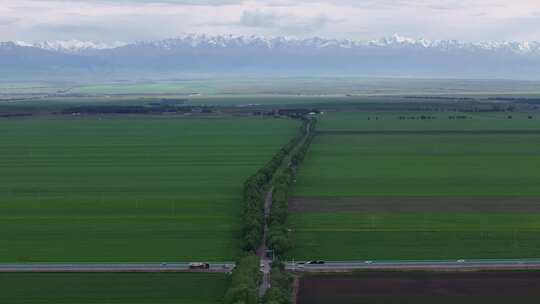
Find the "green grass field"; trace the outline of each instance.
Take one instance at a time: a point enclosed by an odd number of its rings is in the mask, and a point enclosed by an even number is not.
[[[461,134],[421,135],[383,135],[379,134],[361,135],[321,135],[316,138],[304,162],[293,191],[294,196],[308,197],[407,196],[449,196],[460,197],[483,196],[540,196],[540,186],[537,182],[540,178],[540,134],[481,134],[467,135]]]
[[[283,119],[231,118],[201,119],[155,118],[148,117],[70,118],[45,118],[15,119],[0,120],[1,139],[0,152],[0,262],[41,261],[45,262],[94,261],[171,261],[194,260],[232,260],[239,251],[241,191],[244,180],[271,158],[273,154],[297,132],[298,123]]]
[[[13,304],[100,304],[104,303],[127,304],[166,304],[170,303],[195,304],[215,304],[222,303],[222,298],[227,286],[227,277],[222,274],[151,273],[63,273],[52,274],[44,273],[0,273],[0,303]]]
[[[533,258],[540,256],[540,241],[538,237],[540,230],[540,214],[514,213],[510,214],[462,213],[418,213],[414,214],[382,213],[334,212],[330,213],[295,213],[291,215],[294,249],[291,256],[298,260],[324,259],[331,260],[399,260],[450,259]]]
[[[540,170],[540,134],[497,134],[383,135],[379,134],[359,135],[324,135],[316,136],[293,188],[293,197],[327,200],[328,210],[321,211],[313,210],[292,213],[290,219],[295,247],[292,253],[295,259],[361,260],[366,259],[449,259],[472,258],[530,258],[540,256],[540,242],[537,237],[540,232],[540,213],[518,208],[511,212],[491,211],[475,211],[474,201],[469,202],[459,211],[452,212],[440,211],[430,207],[420,211],[406,212],[383,207],[366,212],[331,207],[336,198],[345,197],[364,199],[375,197],[424,197],[437,199],[486,197],[529,198],[540,197]]]
[[[540,129],[540,115],[538,112],[506,113],[468,113],[446,112],[390,112],[330,112],[319,117],[318,129],[321,130],[476,130],[480,129],[484,130],[503,129]],[[449,116],[466,116],[468,119],[449,119]],[[420,119],[423,116],[435,117],[435,119]],[[401,117],[406,117],[409,119],[398,119]],[[512,115],[512,120],[507,117]],[[532,119],[528,119],[530,115]]]

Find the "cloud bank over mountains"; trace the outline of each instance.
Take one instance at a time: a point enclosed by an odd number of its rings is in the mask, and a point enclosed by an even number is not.
[[[400,33],[409,37],[473,42],[488,41],[540,40],[540,7],[537,0],[316,0],[99,0],[3,0],[0,6],[0,40],[20,40],[34,42],[46,40],[89,40],[110,42],[119,41],[131,42],[145,40],[160,40],[186,33],[201,33],[269,36],[296,36],[302,38],[316,36],[360,40],[368,40]]]

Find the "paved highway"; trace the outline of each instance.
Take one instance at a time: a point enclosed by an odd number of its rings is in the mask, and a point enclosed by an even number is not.
[[[413,261],[327,261],[323,264],[309,264],[302,262],[287,263],[285,267],[289,270],[304,272],[332,272],[360,270],[490,270],[519,269],[540,269],[540,259],[507,259],[505,260],[437,260]]]
[[[305,272],[341,272],[357,270],[490,270],[519,269],[540,269],[540,259],[507,259],[503,260],[435,260],[413,261],[326,261],[322,264],[308,264],[304,261],[286,263],[286,270]],[[211,262],[209,270],[189,269],[189,262],[179,262],[177,263],[0,263],[0,272],[225,272],[230,272],[235,266],[235,262]]]
[[[189,269],[189,262],[181,262],[177,263],[0,263],[0,272],[229,272],[235,267],[235,262],[220,262],[210,263],[210,269]]]

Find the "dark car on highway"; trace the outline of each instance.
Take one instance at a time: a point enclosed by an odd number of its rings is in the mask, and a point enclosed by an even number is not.
[[[189,269],[208,269],[210,268],[210,264],[208,263],[198,262],[194,262],[189,264]]]

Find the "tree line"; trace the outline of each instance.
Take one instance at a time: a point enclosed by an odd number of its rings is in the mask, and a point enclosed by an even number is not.
[[[279,170],[286,158],[290,156],[292,162],[298,163],[299,153],[305,154],[306,148],[302,148],[306,143],[315,120],[313,119],[302,118],[301,132],[275,154],[272,159],[255,174],[250,177],[244,184],[243,193],[244,208],[243,217],[243,249],[248,252],[256,252],[262,243],[262,238],[264,226],[264,205],[265,195],[271,185],[275,186],[273,195],[281,196],[284,191],[280,188],[292,177],[292,173],[287,169],[291,169],[291,165],[287,164],[284,169]],[[302,143],[299,149],[295,150],[295,148]],[[274,207],[272,207],[272,216],[274,211]],[[276,191],[277,186],[280,190]]]
[[[294,150],[291,150],[289,163],[279,171],[273,182],[272,208],[269,220],[269,227],[267,243],[269,248],[273,250],[277,260],[273,263],[271,273],[271,287],[268,291],[265,297],[264,302],[268,304],[289,304],[291,300],[292,284],[293,280],[292,275],[285,271],[285,267],[283,262],[292,248],[292,243],[287,225],[288,213],[288,200],[290,189],[299,166],[304,159],[315,133],[313,131],[317,120],[304,118],[304,122],[302,128],[302,137],[296,146]]]
[[[264,212],[265,193],[273,186],[273,196],[273,203],[269,228],[269,246],[281,255],[291,248],[285,223],[287,216],[287,200],[288,190],[294,174],[295,169],[307,151],[307,146],[313,137],[311,131],[315,124],[315,119],[301,117],[302,125],[299,134],[278,151],[267,164],[246,180],[243,187],[243,200],[244,206],[242,218],[243,222],[242,237],[242,246],[243,252],[242,256],[237,262],[231,277],[231,282],[224,299],[224,304],[253,304],[258,303],[258,288],[261,280],[260,261],[256,253],[263,241],[263,233],[265,221]],[[290,301],[290,275],[284,271],[284,265],[280,263],[275,263],[272,268],[271,277],[271,287],[264,301],[268,303],[288,303],[281,300]]]
[[[285,265],[281,262],[274,262],[271,271],[270,275],[271,279],[271,287],[268,291],[264,299],[264,304],[290,304],[292,299],[292,289],[293,279],[292,275],[285,271]]]
[[[88,115],[111,114],[148,114],[171,113],[187,113],[192,112],[211,113],[215,111],[211,108],[206,106],[179,106],[167,104],[152,104],[149,106],[127,105],[85,105],[73,107],[69,107],[62,110],[62,114],[66,115],[83,114]]]

